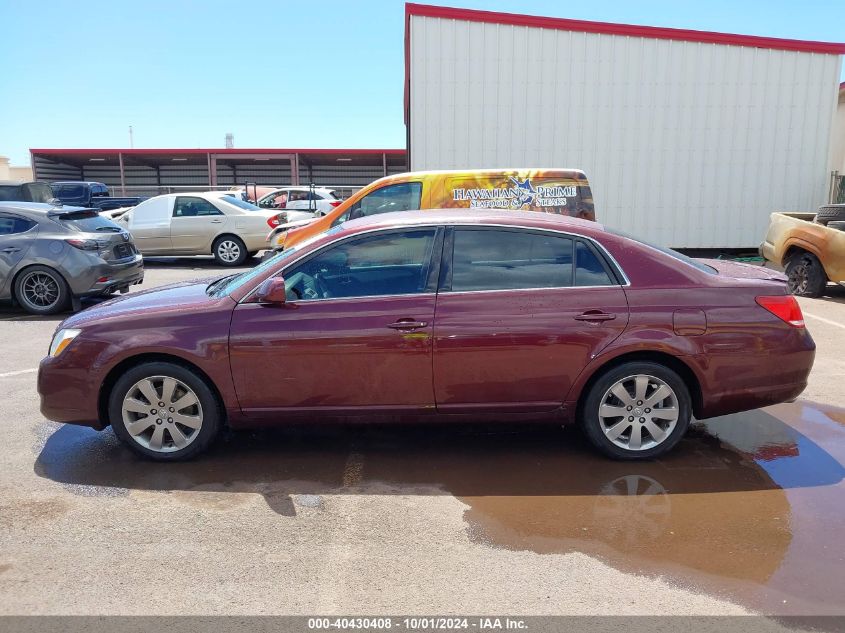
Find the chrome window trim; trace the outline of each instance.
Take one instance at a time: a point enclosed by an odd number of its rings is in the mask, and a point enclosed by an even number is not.
[[[428,228],[470,227],[483,228],[487,227],[546,232],[587,241],[594,245],[608,260],[624,281],[622,284],[615,283],[610,285],[598,286],[557,286],[534,288],[496,289],[457,291],[439,291],[423,293],[392,295],[368,295],[349,297],[292,301],[288,303],[309,303],[315,301],[331,301],[379,297],[384,298],[391,297],[428,296],[432,294],[446,294],[453,295],[460,294],[549,290],[586,289],[597,288],[630,287],[631,283],[626,273],[609,251],[594,238],[577,233],[556,229],[529,227],[507,224],[480,224],[468,222],[461,222],[413,224],[396,227],[377,227],[335,239],[325,244],[317,250],[301,254],[268,279],[283,274],[291,267],[307,256],[315,255],[324,250],[344,241],[373,233],[395,231],[405,229],[413,230]],[[246,303],[262,284],[258,284],[243,297],[239,303]]]

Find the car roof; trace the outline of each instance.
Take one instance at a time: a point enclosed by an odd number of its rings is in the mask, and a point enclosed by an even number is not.
[[[0,210],[10,212],[19,211],[46,215],[51,212],[65,213],[81,209],[84,207],[68,206],[58,206],[45,203],[18,201],[0,201]]]
[[[107,186],[103,183],[98,181],[54,181],[48,184],[59,185],[67,184],[82,185],[98,185]]]
[[[575,230],[596,233],[604,232],[604,226],[596,222],[563,215],[533,211],[517,211],[459,208],[461,209],[433,209],[417,211],[395,212],[368,216],[343,223],[343,228],[355,231],[376,228],[398,227],[418,225],[445,224],[504,225],[528,228],[543,228],[555,230]]]

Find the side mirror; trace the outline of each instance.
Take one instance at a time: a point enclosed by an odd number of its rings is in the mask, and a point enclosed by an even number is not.
[[[279,276],[266,279],[259,287],[257,293],[257,298],[259,303],[271,305],[283,305],[286,301],[286,289],[284,279]]]

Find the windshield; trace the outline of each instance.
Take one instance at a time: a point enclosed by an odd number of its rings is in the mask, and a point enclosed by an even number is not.
[[[615,235],[623,237],[631,240],[658,251],[708,274],[719,274],[716,269],[698,260],[689,257],[677,251],[667,247],[659,246],[636,237],[622,231],[605,227],[606,232]]]
[[[220,296],[231,293],[259,277],[266,271],[284,259],[325,237],[337,233],[339,229],[332,229],[324,233],[321,233],[290,247],[261,263],[251,270],[236,275],[220,278],[210,284],[206,290],[210,296]]]
[[[249,202],[247,202],[239,198],[234,194],[226,194],[220,198],[221,201],[247,211],[262,211],[259,207]]]

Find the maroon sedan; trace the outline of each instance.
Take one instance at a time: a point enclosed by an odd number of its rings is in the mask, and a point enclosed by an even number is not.
[[[78,313],[61,323],[40,369],[38,383],[43,415],[53,420],[102,429],[109,425],[132,450],[157,460],[190,458],[209,446],[224,425],[237,429],[307,420],[380,419],[579,422],[597,448],[616,459],[651,458],[672,448],[684,434],[692,416],[706,418],[794,399],[804,390],[816,348],[782,276],[764,268],[719,261],[700,261],[623,236],[592,222],[547,214],[452,210],[379,215],[349,222],[290,249],[244,273],[211,281],[192,281],[122,297]]]

